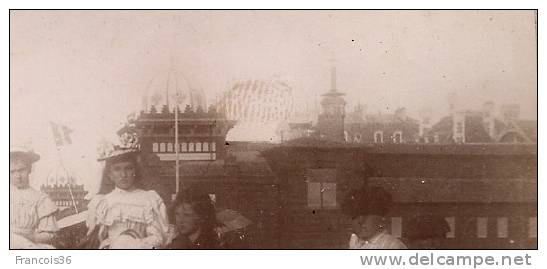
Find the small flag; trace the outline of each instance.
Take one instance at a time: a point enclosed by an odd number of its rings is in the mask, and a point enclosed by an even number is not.
[[[72,139],[71,141],[70,134],[74,131],[66,126],[62,125],[61,125],[51,122],[50,123],[52,129],[55,141],[57,147],[59,147],[72,144]]]

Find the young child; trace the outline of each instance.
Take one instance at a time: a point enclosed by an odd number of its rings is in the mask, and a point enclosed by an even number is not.
[[[431,214],[418,214],[409,220],[406,226],[407,228],[404,234],[407,244],[410,249],[438,249],[442,248],[442,243],[445,239],[448,232],[450,232],[450,226],[443,217]]]
[[[397,238],[389,234],[386,230],[386,216],[390,208],[392,200],[390,194],[380,187],[363,188],[350,194],[345,201],[344,208],[345,213],[351,217],[351,221],[353,233],[350,238],[349,249],[406,249],[406,246]]]
[[[179,193],[174,203],[172,213],[175,226],[175,233],[167,248],[174,249],[216,249],[220,247],[218,235],[215,229],[218,225],[214,206],[208,194],[196,189],[186,189]]]
[[[55,204],[51,201],[47,195],[33,189],[29,184],[30,175],[33,163],[41,159],[39,155],[27,149],[14,147],[10,149],[10,248],[17,249],[33,248],[44,249],[54,248],[50,245],[58,229],[55,214],[58,210]]]

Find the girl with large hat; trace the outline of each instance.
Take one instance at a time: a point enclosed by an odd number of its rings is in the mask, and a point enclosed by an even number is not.
[[[152,190],[144,191],[141,187],[142,180],[138,162],[139,150],[134,148],[127,148],[115,147],[98,161],[105,161],[105,165],[99,194],[92,199],[88,206],[88,218],[86,223],[88,227],[88,236],[95,236],[99,243],[97,247],[101,248],[146,249],[161,248],[165,245],[169,228],[165,204],[158,194]]]
[[[55,214],[58,209],[47,195],[30,187],[29,182],[32,165],[40,159],[39,155],[28,149],[20,147],[12,147],[10,150],[10,248],[15,249],[38,248],[52,248],[51,243],[58,229]]]

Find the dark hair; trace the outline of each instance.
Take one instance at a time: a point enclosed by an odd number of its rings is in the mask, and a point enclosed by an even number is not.
[[[132,162],[134,166],[135,172],[135,178],[134,187],[142,189],[143,186],[142,183],[141,171],[138,159],[136,154],[129,154],[121,156],[115,158],[107,159],[105,162],[105,166],[103,170],[102,175],[101,183],[99,189],[98,194],[107,194],[111,192],[115,187],[115,185],[110,179],[109,173],[112,165],[117,163],[124,162]]]
[[[201,235],[204,240],[216,240],[217,234],[216,236],[215,228],[219,226],[216,217],[216,211],[213,203],[208,193],[202,190],[193,188],[184,189],[176,195],[177,196],[171,208],[170,213],[171,222],[175,223],[175,211],[183,204],[189,204],[200,220],[199,224],[201,231]]]
[[[407,240],[411,242],[416,240],[420,240],[440,238],[445,238],[446,234],[451,230],[449,225],[444,217],[431,214],[425,214],[421,215],[417,215],[411,218],[405,226],[408,227],[405,232],[404,236]]]
[[[363,187],[361,189],[350,191],[343,201],[341,207],[343,213],[353,218],[359,216],[373,215],[386,216],[390,211],[392,203],[392,195],[380,187]]]

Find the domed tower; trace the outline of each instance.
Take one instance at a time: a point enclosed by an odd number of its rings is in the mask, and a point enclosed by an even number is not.
[[[175,69],[169,69],[167,72],[157,75],[150,80],[146,86],[146,90],[142,100],[142,106],[141,110],[145,112],[173,112],[177,104],[182,111],[187,106],[189,106],[196,111],[199,107],[203,110],[207,110],[206,98],[202,87],[198,84],[187,79],[185,75]]]
[[[276,142],[280,141],[282,135],[279,130],[280,125],[290,117],[293,112],[293,88],[289,85],[288,81],[278,76],[274,76],[266,79],[249,79],[237,81],[231,85],[219,102],[219,110],[223,112],[229,120],[237,121],[236,125],[229,133],[230,140],[235,141],[261,141]]]
[[[322,138],[334,141],[344,142],[344,128],[345,108],[346,102],[344,98],[343,99],[344,93],[338,92],[336,84],[336,68],[333,60],[331,60],[331,89],[326,93],[322,95],[321,106],[322,110],[318,118],[317,130]]]
[[[138,115],[128,120],[127,124],[118,131],[118,135],[128,134],[135,135],[143,155],[145,169],[151,170],[158,169],[158,183],[164,185],[162,188],[170,190],[180,190],[180,183],[190,179],[181,177],[180,161],[207,162],[222,161],[226,156],[225,140],[227,132],[233,127],[234,122],[226,119],[223,114],[218,112],[215,106],[206,107],[206,100],[204,90],[186,78],[181,72],[171,69],[166,73],[153,78],[146,87],[146,92],[143,98],[142,109]]]

